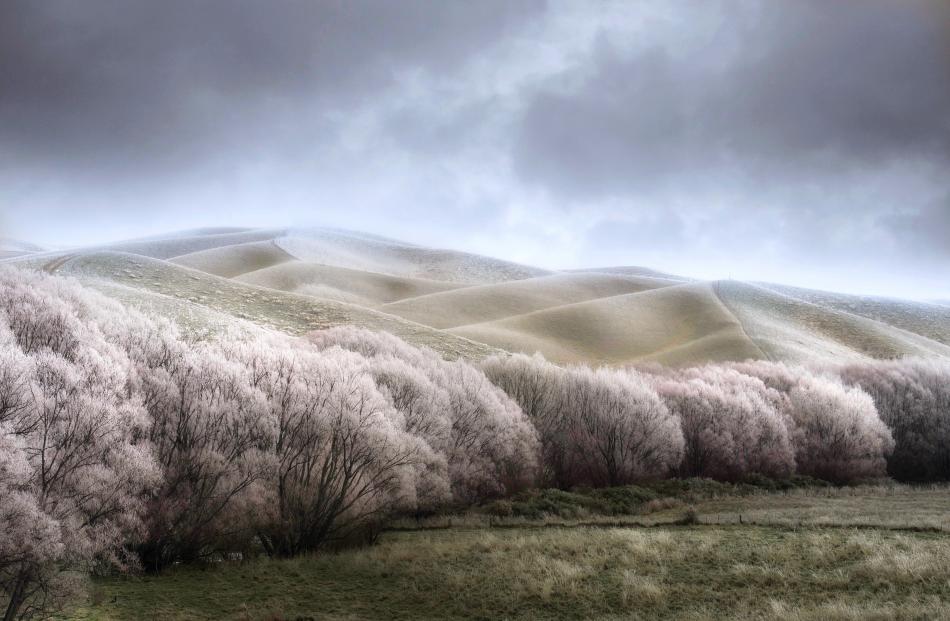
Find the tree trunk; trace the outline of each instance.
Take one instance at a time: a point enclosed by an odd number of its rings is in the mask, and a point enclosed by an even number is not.
[[[3,619],[5,621],[14,621],[17,617],[19,610],[23,603],[23,598],[27,582],[26,576],[21,574],[17,579],[10,595],[10,599]]]

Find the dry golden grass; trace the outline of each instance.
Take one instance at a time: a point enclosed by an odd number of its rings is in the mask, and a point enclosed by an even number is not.
[[[516,530],[456,530],[389,534],[374,548],[288,561],[259,561],[204,570],[183,569],[155,578],[97,581],[91,603],[70,613],[76,619],[547,619],[698,619],[835,618],[950,619],[950,537],[943,535],[838,529],[815,531],[757,527],[698,527]]]
[[[498,320],[570,304],[653,289],[678,283],[651,278],[605,274],[562,273],[523,280],[469,287],[410,299],[384,306],[381,310],[438,328],[452,328]]]
[[[148,300],[155,294],[190,304],[161,304],[151,308],[146,304],[137,304],[143,310],[182,321],[180,316],[162,312],[193,309],[193,305],[212,311],[214,317],[225,315],[290,334],[297,335],[340,325],[358,325],[372,330],[389,332],[415,345],[430,347],[450,358],[479,359],[494,352],[490,347],[360,306],[325,300],[248,285],[163,261],[129,254],[108,252],[77,255],[59,266],[56,273],[79,277],[82,282],[96,286],[103,282],[121,286],[120,292],[125,300],[135,304],[131,289],[144,292]]]
[[[764,288],[828,308],[861,316],[921,335],[950,346],[950,302],[933,301],[929,303],[887,298],[871,297],[827,292],[773,284],[762,284]]]
[[[481,284],[529,278],[549,274],[549,271],[504,260],[447,249],[429,248],[369,234],[331,229],[312,229],[303,231],[293,231],[277,240],[280,247],[295,257],[308,262],[399,276],[468,284]]]
[[[795,299],[760,287],[733,281],[715,282],[715,289],[722,301],[739,320],[747,332],[761,349],[773,359],[800,362],[819,359],[894,358],[907,355],[950,356],[950,347],[920,335],[860,316]]]
[[[182,255],[174,258],[171,262],[194,269],[227,278],[234,278],[252,272],[290,261],[294,258],[279,248],[271,239],[267,241],[253,242],[218,247]]]
[[[792,490],[786,493],[755,495],[740,498],[728,497],[700,501],[695,505],[703,524],[736,524],[741,519],[743,523],[794,527],[806,526],[825,527],[872,527],[877,528],[938,530],[950,533],[950,490],[943,485],[922,488],[894,485],[882,486],[864,486],[853,488],[837,488]],[[673,516],[675,512],[657,513],[657,518]]]
[[[361,304],[366,306],[375,307],[398,300],[458,289],[462,285],[418,278],[411,278],[325,265],[296,260],[246,273],[236,278],[241,282],[279,290]]]
[[[316,301],[296,319],[269,293],[260,293],[260,303],[215,303],[213,293],[196,294],[194,284],[175,277],[168,283],[149,283],[148,290],[203,305],[202,294],[213,310],[295,333],[307,328],[349,323],[411,335],[434,348],[456,353],[469,348],[478,356],[496,347],[526,353],[540,352],[553,361],[617,365],[650,361],[679,366],[715,361],[765,358],[795,362],[917,356],[950,356],[950,312],[938,305],[850,296],[773,285],[759,286],[732,281],[701,283],[639,267],[619,267],[557,273],[463,252],[429,248],[363,233],[322,229],[299,231],[224,228],[192,231],[114,244],[108,248],[159,258],[262,287],[306,295]],[[59,269],[59,260],[83,253],[41,253],[7,260],[30,267]],[[98,276],[117,279],[115,284],[140,288],[131,276],[99,269]],[[230,290],[219,283],[205,282],[203,286]],[[289,306],[295,311],[302,306],[296,299]],[[418,324],[434,328],[423,335]]]
[[[86,249],[90,251],[97,250],[123,252],[159,259],[168,259],[218,247],[273,240],[283,235],[285,231],[281,229],[261,229],[237,230],[233,232],[229,229],[212,229],[186,232],[178,235],[135,240]]]
[[[452,333],[508,350],[529,353],[539,351],[551,360],[559,362],[590,362],[612,364],[653,361],[676,365],[723,360],[740,360],[762,357],[762,353],[744,333],[741,325],[719,300],[708,283],[691,283],[568,305],[493,322],[452,329]]]

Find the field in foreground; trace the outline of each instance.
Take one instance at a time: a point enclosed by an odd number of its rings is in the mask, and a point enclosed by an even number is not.
[[[69,617],[81,619],[368,619],[629,618],[950,619],[950,528],[944,510],[950,503],[950,490],[943,487],[917,490],[894,488],[795,491],[791,493],[702,500],[695,504],[698,524],[676,525],[682,509],[674,506],[646,517],[651,527],[584,526],[539,527],[543,522],[507,523],[507,528],[448,528],[386,533],[375,547],[288,561],[258,561],[205,568],[181,568],[157,577],[97,580],[89,603]]]

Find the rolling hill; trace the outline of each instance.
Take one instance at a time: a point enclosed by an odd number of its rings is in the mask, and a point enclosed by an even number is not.
[[[705,282],[640,267],[605,267],[557,272],[453,250],[428,248],[374,235],[334,229],[259,229],[217,228],[186,231],[88,248],[51,252],[20,242],[19,251],[10,250],[3,262],[72,276],[110,296],[160,316],[172,317],[197,334],[250,325],[296,334],[337,325],[356,325],[390,332],[414,344],[430,346],[446,356],[477,359],[501,350],[543,354],[555,362],[618,365],[646,362],[682,365],[725,360],[767,359],[800,362],[834,359],[891,358],[909,355],[950,357],[950,307],[931,303],[838,294],[773,284],[730,281]]]
[[[383,306],[384,311],[441,328],[451,328],[497,320],[575,303],[644,291],[678,283],[658,279],[597,273],[559,273],[535,278],[462,288],[446,292],[417,297]]]
[[[44,251],[41,247],[31,243],[16,239],[0,237],[0,260],[5,259],[19,257]]]
[[[299,292],[318,297],[325,297],[375,306],[410,298],[457,289],[462,285],[454,283],[385,274],[296,260],[287,262],[243,274],[237,278],[242,282],[284,291]]]
[[[539,351],[547,358],[561,362],[585,362],[620,364],[643,361],[655,361],[674,365],[687,364],[695,361],[738,360],[762,357],[762,353],[744,333],[742,327],[718,299],[709,283],[692,283],[606,297],[560,306],[490,322],[454,328],[450,332],[512,351],[530,352]]]

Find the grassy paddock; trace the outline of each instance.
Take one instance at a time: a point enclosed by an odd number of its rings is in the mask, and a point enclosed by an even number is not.
[[[75,616],[88,619],[279,619],[560,618],[760,618],[777,616],[810,619],[845,618],[950,618],[950,537],[937,534],[839,529],[814,531],[751,526],[696,526],[690,527],[515,530],[454,530],[389,534],[374,548],[288,561],[264,561],[206,569],[181,569],[156,578],[99,581],[95,587],[93,605]]]
[[[208,567],[184,567],[156,576],[94,580],[89,601],[68,615],[77,619],[505,619],[639,619],[665,618],[706,619],[950,619],[950,528],[945,513],[950,504],[948,487],[914,488],[895,486],[788,490],[778,493],[752,492],[740,495],[697,493],[696,484],[674,501],[642,497],[641,514],[617,516],[590,513],[571,517],[546,515],[539,519],[474,513],[454,518],[451,528],[432,519],[425,528],[384,534],[378,546],[286,561],[261,560]],[[639,520],[650,527],[613,527],[608,520]],[[609,492],[613,502],[623,503],[642,491]],[[680,524],[687,510],[694,514],[697,525]],[[552,499],[535,496],[515,502],[547,502]],[[488,520],[505,528],[487,528]]]

